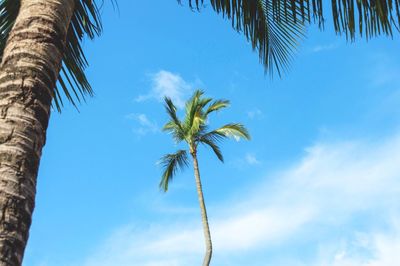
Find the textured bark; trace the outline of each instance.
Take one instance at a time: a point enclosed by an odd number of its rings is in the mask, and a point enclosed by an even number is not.
[[[198,196],[201,212],[202,221],[206,247],[206,251],[203,262],[203,266],[208,266],[210,263],[212,255],[212,244],[210,231],[209,227],[207,214],[203,195],[199,169],[196,151],[195,149],[191,149],[193,150],[191,153],[193,160],[194,171]]]
[[[0,266],[21,265],[23,256],[29,233],[35,201],[37,175],[42,149],[45,143],[46,134],[50,113],[50,108],[53,92],[60,68],[69,24],[73,13],[75,0],[21,0],[21,7],[15,24],[11,32],[3,54],[3,60],[0,67]]]

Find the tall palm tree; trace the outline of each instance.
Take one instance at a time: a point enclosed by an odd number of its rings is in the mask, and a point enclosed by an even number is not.
[[[37,174],[51,109],[51,102],[60,111],[63,104],[61,93],[74,105],[87,95],[94,94],[84,74],[87,63],[81,45],[82,39],[86,36],[91,38],[100,33],[101,27],[96,0],[0,0],[0,197],[0,265],[20,265],[28,236],[34,206]],[[251,43],[254,50],[258,50],[260,61],[268,71],[276,70],[279,74],[288,67],[299,40],[303,37],[306,23],[317,21],[322,28],[324,22],[323,5],[322,0],[208,0],[214,11],[229,19],[234,29],[244,34]],[[337,33],[344,33],[353,40],[357,30],[367,38],[380,34],[391,35],[400,26],[400,0],[331,0],[334,27]],[[193,9],[201,9],[206,0],[186,0]]]
[[[210,98],[203,97],[203,91],[197,90],[191,98],[187,101],[185,109],[185,118],[181,121],[178,117],[176,112],[177,110],[171,99],[167,97],[165,99],[165,107],[170,119],[165,125],[163,129],[165,131],[171,133],[176,143],[185,142],[188,146],[188,150],[192,158],[197,191],[200,207],[206,247],[206,251],[203,262],[203,266],[208,266],[210,262],[212,254],[212,244],[206,209],[203,194],[197,155],[197,150],[199,143],[208,146],[212,149],[219,160],[223,162],[223,156],[217,142],[225,138],[243,138],[249,140],[250,136],[244,125],[233,123],[227,124],[217,129],[210,131],[207,123],[209,114],[230,106],[228,100],[216,100],[214,101]],[[162,190],[167,191],[169,184],[172,180],[177,170],[188,166],[188,156],[186,150],[179,150],[172,154],[166,154],[160,161],[164,169],[159,186]]]

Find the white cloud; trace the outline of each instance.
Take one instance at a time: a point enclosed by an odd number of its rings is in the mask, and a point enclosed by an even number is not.
[[[351,240],[345,241],[339,244],[331,244],[328,248],[322,247],[329,250],[323,251],[324,255],[315,263],[315,266],[386,266],[397,265],[400,260],[400,220],[395,220],[391,225],[390,231],[384,233],[378,232],[359,233]]]
[[[162,70],[151,76],[152,82],[152,86],[151,90],[148,94],[144,95],[139,95],[134,101],[140,102],[145,101],[151,99],[155,99],[161,102],[165,96],[170,97],[178,108],[183,108],[185,103],[186,98],[188,98],[192,92],[195,84],[200,83],[199,81],[192,83],[185,81],[179,74],[170,72],[165,70]]]
[[[249,119],[261,118],[263,114],[261,110],[256,108],[256,109],[251,110],[247,112],[247,115]]]
[[[251,153],[247,153],[245,157],[245,161],[249,164],[251,165],[255,165],[260,164],[260,161],[256,158],[255,154]]]
[[[133,120],[137,122],[139,126],[135,128],[134,128],[133,132],[141,136],[147,135],[149,133],[155,133],[159,132],[159,128],[156,122],[151,121],[146,115],[141,113],[137,114],[133,113],[126,116],[126,118]]]
[[[312,48],[312,52],[316,53],[320,52],[333,50],[338,48],[340,46],[336,43],[330,43],[332,44],[318,45]]]
[[[209,216],[214,248],[214,265],[239,265],[234,260],[221,264],[221,256],[249,256],[252,252],[269,249],[279,244],[282,248],[286,245],[296,245],[296,236],[302,235],[300,247],[306,243],[312,246],[323,246],[330,243],[341,233],[352,241],[366,252],[353,252],[346,245],[333,248],[334,252],[326,252],[310,261],[317,261],[316,266],[380,266],[394,265],[399,261],[400,231],[396,226],[397,234],[375,232],[371,235],[368,227],[360,234],[368,237],[357,237],[347,236],[345,228],[352,232],[359,231],[352,221],[361,215],[369,224],[377,220],[386,222],[400,200],[400,134],[382,141],[354,141],[330,143],[319,143],[307,149],[304,157],[298,162],[287,168],[266,177],[264,182],[256,185],[253,190],[246,192],[242,191],[232,199],[217,205],[209,205]],[[84,265],[90,266],[129,265],[193,265],[200,264],[204,250],[201,225],[198,217],[189,216],[186,221],[162,222],[152,221],[156,224],[137,228],[131,225],[119,230],[103,243],[97,252],[93,253]],[[260,263],[251,264],[251,256],[247,258],[249,265],[260,265]],[[300,263],[303,258],[292,258]],[[397,212],[396,220],[400,221],[400,217]]]

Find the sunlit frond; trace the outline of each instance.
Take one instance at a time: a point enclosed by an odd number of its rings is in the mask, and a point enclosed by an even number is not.
[[[183,169],[186,165],[187,167],[188,163],[187,152],[184,150],[179,150],[175,153],[171,154],[167,154],[161,158],[159,163],[163,166],[164,170],[159,186],[165,193],[168,189],[168,185],[172,180],[175,174],[178,169]]]
[[[186,102],[185,107],[185,115],[186,113],[185,120],[185,125],[190,127],[191,125],[197,110],[198,110],[198,102],[200,98],[204,93],[204,91],[200,90],[196,90],[191,98]]]
[[[238,138],[242,138],[248,140],[251,138],[246,128],[241,124],[236,123],[232,123],[223,126],[215,130],[214,131],[214,132],[227,137],[231,137],[236,139]]]
[[[186,116],[184,122],[184,126],[186,134],[188,139],[199,131],[201,125],[205,123],[205,120],[203,116],[203,109],[212,99],[203,97],[201,96],[205,93],[201,90],[196,90],[191,98],[187,102],[185,108]]]
[[[212,102],[209,106],[205,112],[205,116],[206,116],[211,113],[227,107],[229,106],[230,102],[227,100],[217,100],[213,102]]]

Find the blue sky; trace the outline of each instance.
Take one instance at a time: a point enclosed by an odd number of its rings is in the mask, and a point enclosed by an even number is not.
[[[351,43],[335,35],[329,22],[324,33],[313,27],[309,28],[306,39],[302,41],[290,69],[282,79],[266,76],[256,54],[244,37],[231,29],[230,23],[206,7],[200,14],[172,1],[119,1],[119,15],[109,4],[104,7],[104,35],[93,42],[87,41],[84,46],[91,65],[87,72],[97,95],[80,106],[78,112],[71,106],[66,106],[61,114],[53,112],[39,172],[36,209],[24,262],[24,266],[73,265],[94,266],[128,265],[153,266],[175,266],[200,265],[204,250],[199,209],[191,168],[177,175],[167,194],[161,193],[158,188],[161,170],[156,163],[161,156],[177,149],[170,136],[159,131],[167,118],[160,100],[166,93],[178,103],[184,102],[196,88],[204,89],[209,97],[230,99],[231,107],[215,115],[210,122],[214,127],[226,122],[241,122],[247,126],[252,136],[252,141],[225,141],[222,146],[226,161],[222,165],[209,150],[201,149],[199,159],[214,248],[212,265],[243,266],[382,266],[393,265],[400,260],[400,131],[400,76],[399,38],[382,38]]]

